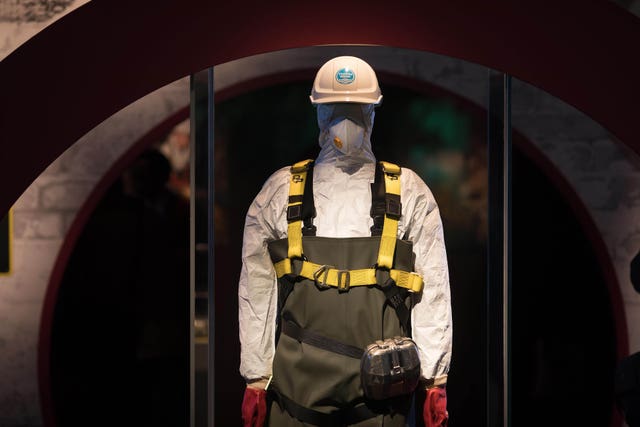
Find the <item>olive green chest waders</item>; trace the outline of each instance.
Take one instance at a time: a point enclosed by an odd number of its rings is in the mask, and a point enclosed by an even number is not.
[[[269,250],[279,281],[277,341],[272,380],[268,388],[272,401],[269,418],[269,426],[294,426],[309,425],[332,426],[350,425],[367,426],[404,426],[411,406],[412,394],[381,400],[367,399],[363,394],[360,371],[360,360],[366,347],[374,341],[396,336],[410,336],[409,325],[410,308],[408,294],[422,289],[422,279],[413,270],[412,243],[396,239],[398,221],[401,215],[400,192],[400,167],[382,162],[377,166],[375,182],[372,186],[372,237],[346,238],[324,238],[315,236],[312,182],[312,161],[304,161],[292,166],[287,216],[289,237],[269,243]]]

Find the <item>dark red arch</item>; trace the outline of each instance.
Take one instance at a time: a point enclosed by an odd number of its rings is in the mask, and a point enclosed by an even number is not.
[[[640,133],[635,122],[640,115],[640,106],[636,98],[640,91],[640,58],[637,54],[637,43],[640,38],[640,20],[608,0],[519,1],[489,0],[481,2],[470,0],[454,2],[419,0],[393,3],[359,0],[337,3],[292,1],[266,2],[255,0],[241,3],[203,0],[119,2],[98,0],[90,2],[51,25],[0,62],[0,91],[2,104],[0,118],[0,182],[4,183],[0,197],[0,215],[4,214],[20,194],[39,173],[76,140],[112,114],[154,89],[207,66],[254,54],[282,49],[323,44],[376,44],[423,50],[453,56],[501,70],[537,86],[575,106],[609,129],[622,141],[640,153]]]

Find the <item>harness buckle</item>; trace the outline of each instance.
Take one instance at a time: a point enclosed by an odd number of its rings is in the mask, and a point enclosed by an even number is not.
[[[287,222],[290,223],[296,221],[298,221],[302,219],[302,204],[294,204],[296,205],[291,205],[287,207]]]
[[[295,281],[299,280],[301,270],[304,263],[307,259],[305,255],[303,253],[302,257],[289,258],[290,260],[290,264],[291,268],[290,277]]]
[[[395,281],[391,277],[390,273],[390,269],[383,267],[379,267],[377,263],[374,266],[375,272],[376,282],[380,289],[384,289],[390,286],[395,285]]]
[[[331,287],[326,284],[327,279],[329,270],[334,267],[330,265],[321,265],[313,274],[314,281],[316,286],[321,290],[329,289]],[[323,276],[321,281],[318,280],[321,275]]]
[[[349,290],[350,286],[350,271],[348,270],[338,270],[337,273],[337,285],[339,292],[345,292]],[[344,281],[343,281],[342,277],[345,277]]]
[[[393,194],[387,194],[385,198],[385,214],[391,218],[399,220],[402,214],[402,205],[400,201],[400,196]]]

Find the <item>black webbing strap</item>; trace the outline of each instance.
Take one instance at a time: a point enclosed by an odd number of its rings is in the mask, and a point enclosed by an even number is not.
[[[372,204],[371,205],[370,214],[373,220],[373,224],[371,228],[371,236],[380,236],[382,233],[386,208],[385,187],[382,164],[381,162],[377,162],[375,170],[374,181],[371,185]]]
[[[303,342],[309,345],[325,350],[360,360],[364,352],[361,348],[340,342],[316,333],[307,329],[303,329],[292,321],[283,319],[281,332],[299,342]]]
[[[277,307],[278,313],[282,313],[285,304],[287,299],[293,290],[295,283],[290,277],[282,276],[278,281],[278,296]],[[281,316],[277,315],[276,318],[276,326],[275,341],[277,346],[280,335],[282,331],[282,324],[287,322],[281,321]]]
[[[385,185],[383,165],[382,162],[376,162],[374,181],[371,185],[372,202],[370,214],[373,219],[373,224],[371,228],[371,236],[381,236],[384,225],[385,214],[399,220],[401,212],[400,196],[392,194],[387,194]],[[379,287],[383,290],[388,304],[393,307],[402,326],[407,334],[409,334],[410,313],[404,302],[408,294],[407,291],[397,286],[390,276],[386,269],[379,269],[376,274]]]
[[[402,327],[407,335],[410,336],[410,314],[409,310],[405,304],[405,300],[410,292],[396,285],[395,281],[391,278],[386,270],[379,269],[376,273],[376,276],[379,286],[385,295],[387,302],[395,311]]]
[[[371,411],[368,407],[363,404],[353,407],[338,409],[329,413],[320,412],[300,405],[294,401],[280,393],[272,386],[269,390],[279,406],[293,417],[305,423],[322,427],[331,427],[352,425],[375,417],[381,414]]]
[[[312,224],[316,214],[313,193],[313,168],[314,164],[312,161],[308,166],[307,174],[302,201],[302,219],[303,223],[302,232],[303,236],[316,236],[316,226]]]

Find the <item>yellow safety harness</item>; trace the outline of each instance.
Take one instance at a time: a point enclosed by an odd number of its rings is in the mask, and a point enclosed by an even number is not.
[[[321,287],[335,287],[344,292],[354,286],[368,286],[377,284],[376,275],[381,270],[388,271],[390,278],[394,281],[396,286],[406,289],[411,292],[420,292],[423,287],[423,279],[416,273],[393,269],[393,262],[396,244],[398,224],[401,215],[400,192],[400,180],[401,170],[399,166],[386,162],[381,162],[385,186],[385,198],[386,202],[384,219],[377,261],[377,265],[371,268],[352,270],[340,270],[328,265],[320,265],[309,261],[304,257],[302,242],[302,211],[303,199],[308,170],[313,161],[309,159],[297,163],[292,166],[289,190],[289,201],[287,210],[288,230],[288,257],[274,264],[277,278],[292,274],[312,280]]]

